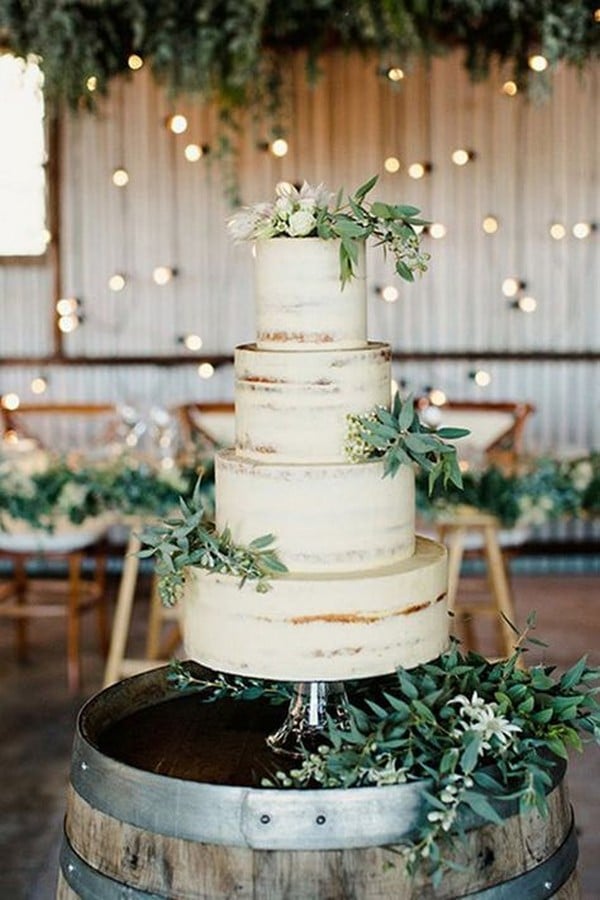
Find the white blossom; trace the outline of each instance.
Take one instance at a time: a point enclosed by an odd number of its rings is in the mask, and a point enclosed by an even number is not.
[[[316,223],[315,217],[312,212],[305,210],[298,210],[289,217],[288,233],[294,237],[300,237],[309,235],[314,228]]]

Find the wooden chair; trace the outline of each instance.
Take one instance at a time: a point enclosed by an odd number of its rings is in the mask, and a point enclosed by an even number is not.
[[[495,515],[464,507],[436,519],[437,537],[448,546],[448,607],[460,625],[466,646],[476,650],[476,634],[473,626],[475,617],[480,616],[494,619],[498,654],[503,657],[513,653],[515,635],[508,622],[516,623],[515,607],[508,570],[507,557],[510,548],[527,538],[524,530],[504,531]],[[470,456],[489,465],[495,465],[509,472],[516,469],[523,447],[523,433],[525,424],[535,408],[526,403],[484,403],[451,401],[436,411],[435,424],[441,427],[461,426],[471,429],[471,435],[458,443],[459,457],[463,457],[463,441],[470,441]],[[483,560],[485,571],[484,583],[489,597],[485,600],[466,600],[466,582],[462,582],[463,591],[459,591],[462,565],[465,554],[477,555]],[[428,400],[423,399],[418,402],[422,417],[427,421]],[[470,587],[478,587],[480,582],[469,579]]]
[[[148,670],[171,658],[180,642],[181,637],[178,622],[178,609],[168,609],[163,606],[158,593],[156,579],[153,578],[150,592],[145,652],[143,657],[126,656],[130,636],[133,608],[139,571],[139,558],[137,554],[141,547],[139,534],[143,526],[143,521],[139,519],[131,519],[129,523],[131,529],[125,555],[114,615],[109,649],[104,674],[104,687],[108,686],[123,678]],[[163,627],[167,623],[170,627],[170,633],[163,639]]]
[[[67,671],[69,689],[75,693],[81,686],[80,641],[82,615],[95,609],[100,650],[104,656],[108,649],[108,619],[106,581],[106,554],[103,542],[104,527],[98,522],[86,532],[85,526],[70,546],[68,536],[41,538],[38,547],[35,540],[28,540],[22,549],[17,542],[5,541],[0,557],[8,563],[6,578],[0,584],[0,618],[15,622],[17,659],[27,660],[28,621],[35,618],[63,617],[66,621]],[[0,424],[8,448],[21,439],[32,440],[41,448],[56,451],[81,449],[85,444],[80,425],[95,424],[93,443],[109,437],[118,418],[114,406],[107,404],[24,404],[14,411],[0,408]],[[49,578],[50,570],[58,566],[58,575]],[[88,426],[84,432],[89,436],[93,430]]]
[[[233,446],[235,439],[235,408],[233,403],[229,402],[199,403],[191,402],[177,406],[175,410],[179,423],[183,442],[189,446],[195,446],[204,450],[213,451],[221,447]]]

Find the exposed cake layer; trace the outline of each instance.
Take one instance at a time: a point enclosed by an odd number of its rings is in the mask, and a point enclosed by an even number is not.
[[[367,327],[365,261],[364,245],[360,245],[356,274],[342,289],[340,279],[340,241],[314,238],[297,239],[282,237],[256,241],[255,288],[258,345],[263,348],[296,349],[321,349],[325,346],[334,347],[357,347],[366,343]]]
[[[292,572],[348,572],[388,566],[411,555],[414,550],[415,506],[414,475],[411,466],[402,466],[394,478],[383,478],[383,461],[359,464],[299,465],[262,463],[241,458],[229,449],[216,456],[216,523],[219,530],[229,527],[236,542],[246,546],[257,536],[267,533],[275,534],[279,557]]]
[[[235,360],[236,447],[245,457],[276,462],[309,463],[343,462],[347,413],[366,413],[376,405],[388,406],[390,401],[391,351],[388,344],[371,342],[362,349],[330,350],[309,353],[297,352],[265,351],[252,344],[236,347]]]
[[[217,670],[250,676],[290,681],[339,680],[374,676],[394,671],[399,666],[410,668],[435,657],[446,648],[448,637],[446,594],[446,550],[441,544],[418,537],[415,555],[391,567],[369,572],[340,575],[286,576],[272,580],[268,593],[259,593],[249,581],[241,589],[237,577],[210,573],[198,568],[187,569],[182,608],[184,642],[187,656]]]

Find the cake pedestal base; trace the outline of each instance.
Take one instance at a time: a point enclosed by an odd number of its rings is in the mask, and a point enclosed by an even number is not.
[[[303,750],[315,750],[325,741],[328,725],[332,724],[343,730],[348,729],[351,719],[346,692],[342,682],[311,681],[313,682],[297,682],[285,721],[276,731],[267,737],[267,744],[275,752],[299,759],[303,758]]]

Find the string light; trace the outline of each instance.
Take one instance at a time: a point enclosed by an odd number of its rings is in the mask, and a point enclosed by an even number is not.
[[[566,235],[566,229],[564,225],[560,223],[556,222],[551,225],[549,230],[551,237],[555,240],[562,240]]]
[[[72,333],[78,328],[81,323],[80,317],[74,313],[60,316],[57,323],[59,330],[63,333]]]
[[[440,389],[432,388],[429,393],[429,400],[432,405],[439,407],[445,405],[447,401],[447,397],[444,391]]]
[[[128,58],[128,65],[131,70],[136,71],[142,68],[144,63],[143,59],[137,53],[132,53]]]
[[[271,143],[269,148],[272,154],[277,158],[281,158],[287,155],[289,148],[288,142],[282,138],[278,138]]]
[[[516,307],[521,311],[527,313],[531,313],[535,311],[537,307],[537,301],[534,297],[528,296],[523,296],[516,301]]]
[[[477,369],[469,373],[469,377],[480,387],[488,387],[492,380],[491,374],[487,371],[483,369]]]
[[[430,162],[415,162],[408,166],[407,172],[410,177],[416,180],[420,179],[431,172],[433,167]]]
[[[55,309],[59,316],[64,316],[76,313],[82,304],[78,298],[71,297],[69,298],[60,298],[56,303]]]
[[[168,266],[156,266],[153,271],[152,277],[155,283],[160,286],[163,286],[167,284],[174,278],[177,273],[177,270]]]
[[[502,92],[506,95],[510,97],[516,96],[518,92],[518,87],[516,83],[511,80],[507,80],[502,86]]]
[[[573,225],[572,232],[575,237],[579,239],[584,239],[590,236],[590,235],[596,226],[592,223],[586,222],[579,222]]]
[[[188,350],[192,351],[196,351],[202,348],[203,344],[202,338],[198,335],[193,333],[189,333],[178,338],[178,342],[182,343]]]
[[[48,380],[45,376],[39,375],[32,379],[30,387],[32,392],[37,395],[45,393],[48,387]]]
[[[18,409],[20,405],[20,398],[18,394],[13,392],[9,392],[9,393],[2,395],[0,402],[3,408],[10,411]]]
[[[205,144],[201,145],[194,143],[189,143],[184,150],[184,155],[187,161],[192,162],[196,162],[209,153],[210,147]]]
[[[428,232],[431,237],[435,239],[440,239],[446,236],[447,232],[446,226],[439,222],[435,222],[428,226]]]
[[[406,77],[403,69],[399,67],[390,67],[387,71],[386,75],[389,80],[395,83],[402,81]]]
[[[494,216],[489,215],[484,218],[482,224],[483,231],[487,234],[495,234],[499,228],[499,224],[498,219]]]
[[[124,168],[118,168],[113,171],[112,177],[112,181],[114,185],[118,187],[122,187],[126,186],[129,182],[129,174]]]
[[[397,301],[399,296],[399,292],[395,285],[387,285],[379,289],[379,294],[380,292],[382,298],[385,302],[392,303]]]
[[[90,92],[94,92],[97,88],[98,84],[98,80],[96,76],[92,75],[87,78],[85,83],[86,85],[86,89]]]
[[[206,379],[210,379],[214,374],[215,370],[213,365],[208,362],[204,362],[199,365],[197,371],[200,378]]]
[[[596,8],[594,12],[594,21],[598,23],[600,23],[600,8]]]
[[[535,54],[529,57],[528,62],[529,67],[534,71],[539,73],[545,71],[548,66],[548,60],[543,55],[539,54]]]
[[[510,298],[514,297],[522,290],[526,287],[525,282],[515,277],[506,277],[502,283],[502,292],[505,297]]]
[[[387,172],[391,174],[395,174],[400,170],[401,166],[400,160],[394,156],[390,156],[385,159],[384,163],[384,167]]]
[[[167,119],[167,127],[175,134],[182,134],[188,129],[188,122],[186,117],[182,114],[175,114]]]
[[[125,287],[127,282],[125,276],[120,273],[115,273],[110,277],[108,281],[108,288],[114,292],[118,292],[122,291]]]
[[[465,165],[474,159],[476,154],[473,151],[462,148],[458,148],[452,152],[451,156],[452,162],[456,165],[461,167]]]

